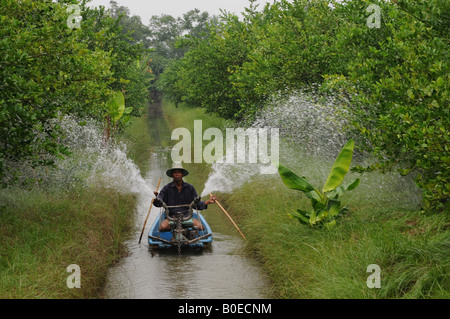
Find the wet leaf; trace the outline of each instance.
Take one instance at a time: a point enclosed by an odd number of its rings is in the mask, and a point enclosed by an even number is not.
[[[328,192],[333,190],[337,188],[343,181],[345,177],[349,170],[353,155],[353,150],[355,144],[353,140],[350,140],[343,148],[337,158],[332,168],[323,188],[323,193]]]

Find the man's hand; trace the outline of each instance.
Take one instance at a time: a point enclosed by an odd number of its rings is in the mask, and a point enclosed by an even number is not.
[[[212,194],[210,195],[210,199],[205,202],[206,205],[211,204],[216,202],[216,196]]]
[[[163,202],[160,198],[156,197],[153,202],[156,208],[157,207],[161,207],[163,206]]]

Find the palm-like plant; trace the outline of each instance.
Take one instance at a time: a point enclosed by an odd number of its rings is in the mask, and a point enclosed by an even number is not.
[[[110,99],[106,104],[107,115],[105,115],[106,123],[105,131],[104,133],[105,137],[105,141],[108,142],[110,138],[114,136],[113,132],[117,129],[120,119],[124,123],[129,122],[130,115],[133,110],[133,107],[125,107],[125,100],[124,96],[122,92],[119,91],[114,93]]]
[[[298,176],[282,164],[278,164],[278,170],[283,182],[288,188],[301,191],[310,199],[313,209],[310,211],[299,209],[295,212],[289,213],[289,215],[297,219],[304,224],[308,224],[312,226],[324,226],[328,229],[334,228],[337,217],[349,209],[342,207],[340,197],[347,191],[353,190],[361,183],[359,178],[347,185],[341,185],[349,169],[352,159],[355,142],[351,139],[342,149],[335,162],[321,191],[317,190],[304,178]]]

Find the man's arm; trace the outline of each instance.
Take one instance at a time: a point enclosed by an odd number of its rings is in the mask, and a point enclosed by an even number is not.
[[[197,209],[201,210],[205,210],[209,204],[211,204],[215,203],[216,199],[215,195],[210,195],[210,199],[209,199],[205,201],[200,201],[197,205]],[[196,191],[193,187],[193,192],[194,198],[197,198],[198,196]]]
[[[216,196],[212,194],[210,194],[210,200],[209,198],[206,202],[205,200],[205,205],[207,205],[212,204],[216,202]]]
[[[154,202],[154,206],[157,207],[161,207],[162,205],[161,201],[162,202],[166,202],[167,191],[166,187],[163,187],[159,193],[156,191],[154,191],[154,196],[155,194],[156,198]]]

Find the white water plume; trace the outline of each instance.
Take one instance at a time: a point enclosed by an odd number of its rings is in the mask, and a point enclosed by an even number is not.
[[[251,127],[271,127],[280,129],[280,157],[279,161],[299,175],[304,177],[313,185],[323,185],[335,159],[346,142],[353,137],[346,129],[348,125],[348,111],[346,101],[333,97],[318,97],[310,93],[299,92],[286,98],[275,98],[261,111]],[[394,172],[385,174],[377,172],[363,174],[349,173],[344,183],[359,177],[361,178],[361,185],[353,192],[353,197],[358,200],[366,200],[374,205],[386,205],[394,201],[408,207],[417,207],[421,200],[420,192],[414,183],[411,176],[403,177]],[[202,196],[215,192],[229,193],[255,178],[260,176],[261,164],[214,164],[205,186]],[[353,165],[369,166],[374,160],[362,154],[356,149],[353,158]],[[272,178],[281,178],[276,173]]]
[[[314,156],[315,171],[320,166],[316,163],[323,158],[335,157],[347,140],[344,128],[347,123],[342,114],[346,112],[344,105],[333,98],[319,99],[310,94],[300,92],[285,98],[275,98],[267,104],[265,108],[260,112],[250,127],[255,128],[279,128],[281,140],[280,161],[289,165],[298,167],[300,158],[299,151],[310,156]],[[267,165],[257,164],[239,164],[215,163],[205,185],[205,189],[202,193],[202,197],[214,191],[226,193],[238,188],[252,178],[258,176],[267,169]],[[247,142],[246,147],[246,153],[249,147]],[[316,171],[317,175],[324,173]],[[325,166],[324,170],[329,169]]]
[[[347,138],[345,130],[347,123],[346,115],[348,112],[343,101],[332,96],[322,97],[318,97],[311,93],[298,92],[298,93],[282,98],[275,98],[268,102],[266,107],[259,114],[252,126],[264,126],[269,125],[280,129],[280,133],[286,141],[291,142],[306,149],[310,154],[327,156],[332,152],[336,153],[347,142]]]
[[[82,125],[79,120],[70,116],[65,116],[56,123],[62,130],[63,136],[60,142],[69,147],[72,155],[65,158],[56,160],[56,167],[52,169],[40,168],[34,172],[42,181],[42,183],[56,185],[61,188],[69,188],[76,183],[81,183],[86,186],[100,186],[113,189],[125,193],[131,193],[149,196],[152,194],[152,185],[147,185],[138,168],[131,159],[127,158],[126,146],[122,143],[113,142],[106,146],[102,134],[99,124],[94,121],[83,121]]]
[[[203,197],[215,192],[227,193],[232,192],[236,188],[238,188],[246,182],[249,181],[252,176],[260,175],[260,169],[261,164],[236,164],[218,163],[214,163],[211,168],[211,172],[206,183],[203,191],[200,196]]]

